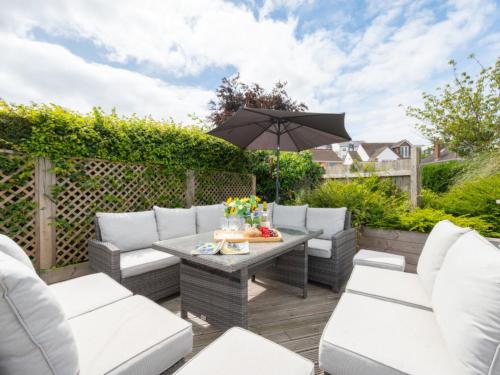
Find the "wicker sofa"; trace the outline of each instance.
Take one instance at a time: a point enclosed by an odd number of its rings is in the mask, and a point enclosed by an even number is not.
[[[406,374],[420,375],[435,374],[445,375],[466,374],[476,374],[491,375],[500,373],[500,251],[476,232],[466,228],[459,228],[446,220],[437,224],[427,239],[418,264],[417,274],[365,266],[356,266],[341,298],[324,330],[319,346],[319,366],[328,374],[360,375],[379,374],[397,375]]]
[[[53,284],[48,286],[39,278],[26,254],[16,243],[6,236],[0,234],[0,324],[2,331],[0,338],[0,373],[5,375],[24,374],[79,374],[83,375],[102,374],[170,374],[184,362],[183,358],[192,351],[193,337],[191,324],[143,296],[137,296],[102,272]]]
[[[179,289],[180,266],[178,258],[163,252],[152,249],[152,244],[157,241],[211,231],[218,228],[223,214],[223,205],[195,206],[188,209],[171,209],[156,207],[149,211],[120,213],[97,213],[95,220],[96,240],[89,240],[88,247],[90,266],[95,271],[105,273],[136,294],[143,295],[155,300],[177,293]]]

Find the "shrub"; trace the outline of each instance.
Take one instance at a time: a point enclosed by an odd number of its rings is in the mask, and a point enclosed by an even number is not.
[[[441,193],[446,192],[449,188],[459,177],[463,172],[465,168],[464,162],[454,161],[424,165],[422,168],[422,187],[437,193]]]
[[[345,182],[338,180],[330,180],[326,182],[313,191],[307,192],[297,199],[297,203],[306,203],[313,207],[346,207],[353,213],[353,226],[358,227],[361,225],[369,225],[376,226],[385,223],[390,223],[397,218],[397,213],[409,209],[409,203],[406,194],[400,192],[390,179],[383,179],[373,176],[374,177],[360,178]]]

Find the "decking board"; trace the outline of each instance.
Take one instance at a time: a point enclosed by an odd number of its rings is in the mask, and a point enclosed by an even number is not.
[[[309,359],[315,363],[316,374],[323,374],[317,366],[318,358],[318,347],[321,334],[338,301],[340,295],[332,292],[330,288],[316,284],[309,284],[309,295],[307,299],[303,299],[298,288],[294,288],[276,281],[261,278],[257,277],[256,283],[249,281],[249,329]],[[189,358],[197,353],[221,335],[222,331],[189,313],[188,319],[193,324],[194,340],[193,352]],[[162,306],[179,315],[180,311],[180,296],[161,301]]]

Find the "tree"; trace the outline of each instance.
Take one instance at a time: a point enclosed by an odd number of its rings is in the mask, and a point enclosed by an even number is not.
[[[423,107],[417,107],[407,106],[406,111],[407,115],[418,120],[415,126],[423,135],[434,143],[439,142],[462,156],[469,156],[478,152],[492,150],[500,146],[500,57],[493,66],[484,68],[473,54],[468,57],[474,60],[480,67],[480,72],[475,79],[465,72],[458,74],[457,69],[457,64],[453,59],[449,63],[452,67],[454,75],[453,82],[438,89],[437,95],[423,93]]]
[[[217,101],[210,101],[209,105],[212,112],[208,119],[215,127],[220,125],[243,105],[252,108],[259,108],[296,111],[304,111],[308,109],[306,105],[293,100],[289,97],[286,91],[286,82],[277,81],[271,91],[267,92],[258,83],[246,84],[241,82],[239,74],[229,78],[223,78],[222,83],[216,90]]]

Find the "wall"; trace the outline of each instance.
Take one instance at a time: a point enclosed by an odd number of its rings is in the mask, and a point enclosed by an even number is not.
[[[377,161],[389,161],[398,160],[399,158],[399,156],[389,148],[387,146],[377,157]]]

